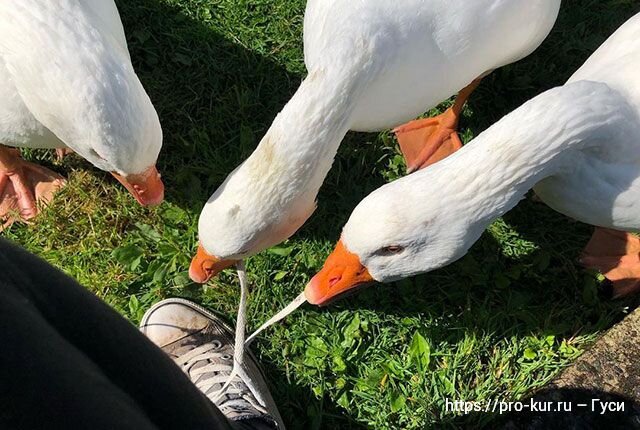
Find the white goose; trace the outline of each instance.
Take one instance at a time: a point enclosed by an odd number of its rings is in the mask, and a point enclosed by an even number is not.
[[[415,117],[463,88],[454,107],[438,118],[410,123],[397,129],[402,149],[412,171],[442,158],[461,145],[454,128],[465,101],[481,77],[492,70],[525,57],[537,48],[549,33],[558,15],[561,0],[406,0],[401,2],[384,0],[345,1],[337,0],[308,0],[304,25],[305,59],[309,73],[297,92],[279,115],[253,154],[232,173],[208,201],[200,217],[199,226],[200,247],[190,269],[192,280],[204,282],[221,270],[239,260],[277,244],[294,234],[314,212],[317,193],[332,164],[340,143],[348,130],[373,131],[394,127]]]
[[[162,143],[162,133],[157,114],[132,66],[120,18],[113,0],[22,0],[0,2],[0,144],[15,147],[40,148],[69,148],[99,168],[113,173],[142,204],[157,204],[163,200],[164,189],[155,165]],[[37,215],[37,201],[47,202],[62,184],[62,178],[49,170],[21,159],[17,151],[0,146],[0,218],[11,223],[16,217],[28,219]]]
[[[325,304],[358,286],[372,281],[389,282],[440,268],[462,257],[492,221],[511,209],[533,188],[539,197],[552,208],[574,219],[600,227],[585,250],[583,262],[606,273],[618,295],[627,294],[640,287],[640,240],[627,232],[640,231],[640,68],[640,14],[621,27],[564,86],[550,90],[535,98],[501,120],[455,154],[431,167],[378,189],[360,203],[344,228],[341,240],[321,271],[307,286],[306,297],[312,304]]]

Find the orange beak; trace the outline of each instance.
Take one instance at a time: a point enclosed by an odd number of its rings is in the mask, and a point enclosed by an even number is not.
[[[236,264],[238,262],[234,260],[222,260],[207,253],[201,245],[199,245],[196,256],[192,260],[189,271],[189,276],[194,282],[202,284],[208,282],[213,277],[220,273],[223,270]]]
[[[140,174],[135,174],[123,176],[112,172],[112,174],[135,198],[142,206],[155,206],[160,204],[164,199],[164,186],[160,175],[155,166],[153,166]]]
[[[332,253],[327,259],[324,266],[320,272],[314,276],[305,289],[305,295],[309,303],[320,306],[324,306],[338,299],[347,293],[354,292],[357,287],[365,286],[375,281],[368,271],[366,267],[362,265],[358,256],[348,251],[341,239]]]

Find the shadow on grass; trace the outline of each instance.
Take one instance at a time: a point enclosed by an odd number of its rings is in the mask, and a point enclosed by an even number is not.
[[[159,162],[167,183],[167,200],[197,211],[231,171],[250,155],[276,115],[295,91],[303,77],[303,71],[289,72],[281,65],[230,40],[214,29],[157,0],[137,0],[129,4],[119,1],[136,69],[156,106],[165,132],[165,145]],[[486,79],[468,104],[473,114],[462,123],[475,135],[530,98],[549,88],[563,83],[608,36],[639,7],[630,2],[582,0],[564,4],[559,21],[550,37],[536,53],[521,62],[498,70]],[[377,135],[350,133],[343,143],[334,165],[320,193],[318,210],[296,237],[334,242],[352,210],[363,197],[386,182],[376,171],[385,167],[382,161],[392,155],[394,148],[386,147]]]
[[[434,297],[441,313],[461,311],[471,302],[486,308],[488,320],[486,325],[475,315],[466,330],[496,330],[495,318],[504,318],[498,325],[504,328],[504,335],[538,332],[558,335],[602,330],[612,323],[605,315],[628,306],[631,301],[603,302],[598,300],[593,277],[586,274],[576,263],[581,249],[587,242],[592,230],[590,226],[576,222],[529,198],[503,217],[504,221],[518,233],[519,238],[530,242],[535,249],[525,255],[504,255],[505,243],[501,245],[488,233],[474,246],[467,257],[449,267],[418,278],[389,286],[378,286],[347,302],[348,309],[369,308],[400,315],[434,311]],[[613,0],[581,0],[563,3],[558,21],[549,37],[537,51],[522,61],[499,69],[486,78],[471,98],[468,106],[470,113],[461,124],[476,136],[504,116],[531,98],[555,86],[562,85],[615,30],[640,10],[638,2]],[[574,327],[566,321],[570,314],[589,323],[583,327]],[[544,323],[539,317],[525,316],[539,312],[550,314]],[[549,285],[548,279],[554,279],[554,285]],[[565,312],[568,306],[574,312]]]
[[[278,378],[271,378],[273,382],[270,386],[272,394],[276,400],[280,412],[288,429],[314,430],[325,429],[363,430],[367,427],[355,421],[341,408],[326,396],[320,399],[311,394],[308,388],[287,380],[281,369],[271,365],[261,367],[270,375],[278,375]]]
[[[159,163],[167,183],[167,200],[196,212],[227,175],[252,152],[274,118],[302,81],[303,70],[294,71],[246,48],[179,10],[156,0],[118,1],[136,68],[159,113],[165,133],[165,146]],[[595,282],[577,269],[574,260],[589,234],[589,228],[573,223],[540,204],[525,202],[503,219],[532,245],[529,251],[508,253],[509,238],[500,237],[507,231],[499,228],[485,235],[463,260],[442,270],[397,284],[372,288],[356,298],[341,302],[325,312],[366,309],[395,316],[429,314],[442,316],[447,323],[428,332],[432,342],[458,342],[469,332],[493,333],[502,338],[538,333],[568,337],[605,329],[615,321],[625,303],[598,301]],[[640,9],[634,2],[622,0],[579,0],[563,3],[561,17],[552,35],[534,55],[517,64],[503,68],[487,78],[470,102],[471,116],[462,123],[476,135],[511,110],[542,91],[563,83],[620,24]],[[386,181],[378,172],[394,152],[378,135],[349,134],[321,191],[318,211],[295,238],[334,242],[353,208],[363,197]],[[295,428],[359,428],[352,418],[333,404],[322,403],[309,389],[291,383],[281,369],[269,368],[268,374],[285,419]]]
[[[561,339],[598,332],[608,328],[624,316],[623,310],[637,306],[637,299],[618,300],[614,301],[598,290],[598,286],[593,276],[582,272],[561,252],[536,250],[527,255],[516,257],[504,256],[504,243],[500,244],[487,232],[465,258],[444,269],[394,284],[373,286],[354,297],[338,302],[323,312],[357,311],[366,309],[397,318],[426,315],[441,322],[429,328],[428,334],[431,342],[459,343],[470,334],[492,334],[497,338],[523,337],[531,335],[556,337]]]
[[[166,180],[168,200],[183,207],[200,208],[228,174],[250,154],[274,117],[297,87],[301,78],[288,72],[281,66],[240,46],[202,23],[185,15],[181,9],[156,0],[137,0],[129,2],[118,2],[127,32],[134,65],[158,112],[164,129],[164,145],[159,164]]]
[[[297,88],[302,79],[301,74],[289,72],[284,67],[229,40],[216,31],[187,16],[179,9],[155,0],[118,1],[135,67],[157,109],[163,125],[165,142],[159,163],[167,188],[167,200],[189,210],[198,211],[227,175],[251,153],[275,116]],[[289,428],[312,429],[331,428],[364,429],[335,404],[318,399],[309,389],[290,382],[280,369],[270,366],[266,370],[280,410]],[[342,187],[343,194],[357,200],[360,193],[348,185],[358,182],[339,172],[333,174],[347,185]],[[344,205],[345,215],[353,205]],[[336,221],[333,229],[338,229],[340,221]],[[367,188],[374,189],[377,183]]]

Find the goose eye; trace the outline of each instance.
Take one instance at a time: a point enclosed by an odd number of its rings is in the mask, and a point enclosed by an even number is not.
[[[393,246],[389,246],[379,249],[379,253],[383,255],[395,255],[400,253],[404,251],[405,248],[403,246],[395,245]]]

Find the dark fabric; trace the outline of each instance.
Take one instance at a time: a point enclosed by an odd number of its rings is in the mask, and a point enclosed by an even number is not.
[[[168,357],[133,326],[105,304],[70,278],[18,247],[0,238],[0,429],[110,429],[231,429],[227,420]]]
[[[232,422],[236,430],[274,430],[275,426],[272,424],[261,419],[249,419],[247,420],[240,420]]]

